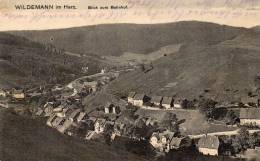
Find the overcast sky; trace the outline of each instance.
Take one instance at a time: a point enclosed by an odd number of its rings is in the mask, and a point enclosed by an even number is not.
[[[163,23],[187,20],[193,20],[213,22],[227,25],[249,27],[260,25],[260,0],[55,0],[0,0],[0,30],[25,30],[63,28],[78,26],[92,25],[96,24],[113,23]],[[75,10],[16,10],[14,6],[19,4],[28,5],[44,4],[63,5],[65,4],[70,5],[74,5],[78,8]],[[120,5],[125,6],[127,5],[128,9],[106,10],[89,10],[87,6],[112,6]]]

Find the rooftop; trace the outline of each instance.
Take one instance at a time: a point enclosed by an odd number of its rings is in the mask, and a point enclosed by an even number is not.
[[[205,135],[199,140],[198,145],[198,147],[201,148],[216,149],[218,149],[220,144],[219,138],[216,136]]]
[[[163,104],[171,104],[173,100],[173,98],[171,97],[163,97],[163,101],[162,99]]]
[[[135,100],[143,100],[145,96],[145,94],[136,94],[134,97]]]
[[[240,119],[260,119],[260,108],[241,108],[240,111]]]
[[[134,97],[136,93],[137,92],[130,92],[128,96],[128,97],[133,98],[134,98]]]
[[[163,99],[163,97],[161,96],[154,96],[151,98],[151,102],[154,103],[161,103],[161,102]]]

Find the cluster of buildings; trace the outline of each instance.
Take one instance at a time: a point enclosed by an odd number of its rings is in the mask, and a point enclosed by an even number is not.
[[[160,96],[153,96],[151,97],[144,94],[134,92],[130,92],[127,99],[128,99],[128,103],[130,103],[134,105],[134,106],[143,107],[148,107],[163,108],[167,109],[174,108],[182,108],[183,105],[182,104],[183,100],[181,99],[170,97],[164,96],[166,97]]]
[[[199,152],[205,155],[220,155],[222,152],[222,143],[218,136],[206,135],[203,136],[197,140],[193,140],[187,136],[181,136],[167,129],[153,131],[149,137],[145,138],[135,135],[129,131],[137,124],[137,120],[132,117],[130,117],[127,110],[113,103],[108,103],[100,109],[89,112],[84,111],[81,100],[83,100],[82,93],[85,93],[85,96],[98,90],[100,86],[104,85],[111,81],[111,77],[107,76],[103,76],[98,80],[92,80],[92,79],[84,81],[80,79],[72,83],[72,89],[67,94],[62,86],[55,86],[50,90],[54,93],[60,90],[60,94],[49,100],[41,107],[37,109],[34,115],[46,117],[48,118],[46,124],[51,127],[56,129],[60,132],[71,136],[75,136],[79,135],[87,140],[94,140],[100,138],[107,133],[111,133],[111,140],[113,140],[117,137],[125,137],[139,140],[144,139],[148,139],[149,143],[158,151],[163,152],[168,152],[172,149],[178,149],[187,148],[195,144]],[[183,99],[164,96],[148,96],[142,93],[130,92],[127,98],[127,103],[139,107],[148,107],[166,109],[179,108],[183,108]],[[240,124],[247,126],[251,125],[260,127],[260,108],[240,108]],[[0,97],[4,98],[9,97],[18,100],[24,100],[28,96],[32,97],[36,96],[40,96],[44,93],[32,91],[28,93],[23,90],[17,89],[13,89],[9,91],[1,90],[0,88]],[[154,126],[157,121],[150,118],[139,118],[144,122],[146,126]],[[256,106],[260,106],[260,102],[258,98],[253,100],[240,100],[248,104],[254,102]],[[5,101],[0,99],[0,106],[3,107],[8,108],[8,103]]]
[[[19,100],[25,99],[25,93],[23,89],[18,89],[12,88],[14,89],[8,90],[0,89],[0,97],[4,98],[9,97]]]
[[[247,106],[251,106],[258,107],[260,106],[260,98],[256,97],[245,97],[241,98],[241,103],[242,103]]]
[[[192,142],[190,138],[188,137],[183,137],[185,136],[180,137],[176,137],[175,133],[168,130],[164,130],[166,131],[158,132],[154,132],[151,136],[149,141],[152,146],[156,149],[162,152],[168,152],[172,149],[177,149],[190,147],[192,144]]]

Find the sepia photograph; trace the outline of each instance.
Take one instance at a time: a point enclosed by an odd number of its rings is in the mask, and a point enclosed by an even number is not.
[[[95,0],[85,1],[81,0],[0,0],[0,161],[260,161],[260,0]]]

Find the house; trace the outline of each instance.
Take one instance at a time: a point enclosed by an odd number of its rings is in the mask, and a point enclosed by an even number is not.
[[[219,153],[220,142],[218,137],[216,136],[205,135],[199,139],[197,147],[198,147],[199,152],[200,152],[205,155],[216,155],[216,157]]]
[[[69,119],[63,119],[66,121],[62,122],[63,123],[57,126],[57,130],[62,133],[64,133],[71,125],[72,127],[73,122]]]
[[[192,143],[191,139],[188,137],[173,137],[169,144],[169,149],[176,149],[190,147]]]
[[[62,105],[60,105],[53,109],[53,112],[59,113],[57,112],[62,112],[63,110],[66,106],[65,106],[61,104]]]
[[[176,98],[175,98],[173,103],[173,107],[176,108],[182,108],[182,99]]]
[[[88,119],[88,114],[85,112],[80,112],[79,116],[77,118],[77,122],[87,121],[85,120]]]
[[[54,114],[52,115],[48,118],[46,125],[47,123],[47,125],[52,127],[52,122],[59,116],[57,116]]]
[[[154,132],[150,138],[150,144],[156,149],[160,151],[168,152],[172,149],[176,149],[183,148],[191,146],[191,139],[187,137],[175,137],[175,133],[167,130],[166,131],[160,132]]]
[[[6,97],[7,94],[5,90],[1,89],[0,90],[0,97]]]
[[[18,89],[13,89],[12,92],[12,97],[16,99],[24,99],[25,97],[24,91],[22,89],[16,90]]]
[[[114,126],[114,130],[113,133],[114,137],[117,136],[122,136],[124,132],[126,125],[125,124],[116,122]]]
[[[76,121],[81,111],[81,109],[77,109],[75,110],[69,115],[69,119],[73,122]]]
[[[113,110],[114,104],[110,103],[107,103],[104,108],[104,111],[107,115],[109,113],[113,113]]]
[[[143,104],[150,101],[150,98],[144,94],[136,94],[134,97],[133,101],[133,105],[141,107],[142,105],[143,107]]]
[[[145,122],[146,126],[154,126],[157,122],[157,120],[151,117],[150,117],[146,119]]]
[[[115,104],[108,103],[104,108],[104,112],[107,114],[111,113],[115,114],[119,114],[120,112],[120,107],[118,106],[113,105]]]
[[[90,90],[90,92],[96,92],[98,88],[98,82],[96,81],[93,81],[89,82],[84,82],[83,84],[85,88]]]
[[[258,108],[241,108],[240,111],[240,124],[243,125],[251,125],[260,126],[260,109]]]
[[[73,111],[73,109],[69,108],[64,108],[62,111],[62,112],[57,113],[57,116],[62,117],[69,117]]]
[[[100,118],[96,120],[94,124],[94,129],[96,130],[94,130],[97,134],[102,133],[103,133],[105,128],[106,122],[106,120],[101,118]]]
[[[51,116],[53,113],[53,109],[54,109],[53,105],[54,104],[49,102],[45,104],[44,107],[45,116]]]
[[[52,122],[51,125],[52,123],[52,127],[56,127],[55,128],[60,125],[62,125],[65,121],[65,119],[60,117],[56,117]]]
[[[127,98],[128,103],[129,103],[133,104],[134,102],[134,97],[136,93],[137,92],[130,92]]]
[[[174,106],[173,102],[174,104],[174,101],[172,97],[163,97],[162,104],[162,106],[166,108],[167,109],[169,109],[173,107]]]
[[[256,107],[260,106],[260,98],[254,97],[245,97],[241,98],[241,101],[244,105],[249,106],[258,106]]]
[[[91,140],[92,138],[96,133],[95,131],[88,131],[85,138],[87,140]]]
[[[170,140],[174,137],[174,133],[173,132],[169,132],[168,134],[161,133],[159,132],[156,132],[152,133],[152,134],[149,141],[152,146],[156,149],[160,151],[166,151],[166,149],[170,146],[166,145],[169,144]]]
[[[162,105],[163,97],[161,96],[153,96],[151,99],[151,103],[156,106],[161,106]]]

